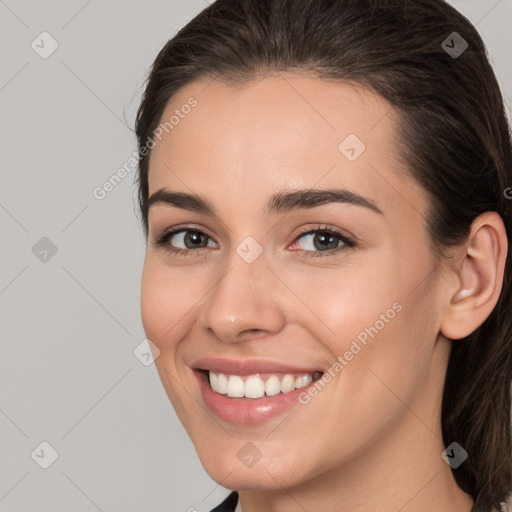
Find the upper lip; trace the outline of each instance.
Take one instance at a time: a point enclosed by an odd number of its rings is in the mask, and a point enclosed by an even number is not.
[[[198,370],[210,370],[218,373],[222,373],[232,375],[248,375],[262,373],[287,373],[312,374],[323,371],[317,368],[299,367],[276,361],[253,359],[240,360],[220,358],[202,358],[194,362],[191,367]]]

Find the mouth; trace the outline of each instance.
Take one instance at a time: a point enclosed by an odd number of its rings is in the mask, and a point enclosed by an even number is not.
[[[300,404],[300,395],[322,378],[324,371],[317,369],[292,367],[288,365],[266,361],[239,361],[215,359],[205,359],[195,364],[192,368],[198,382],[201,395],[205,406],[220,419],[231,423],[248,425],[261,423],[271,419]]]
[[[309,385],[322,377],[323,372],[317,371],[310,373],[262,373],[246,375],[241,375],[227,374],[210,370],[199,370],[210,387],[213,392],[233,398],[238,398],[259,399],[265,396],[270,397],[280,394],[286,394]]]

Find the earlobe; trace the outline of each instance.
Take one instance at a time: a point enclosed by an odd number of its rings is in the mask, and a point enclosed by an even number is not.
[[[507,250],[507,240],[505,228],[501,217],[495,212],[487,212],[474,219],[468,240],[457,252],[457,265],[450,270],[454,279],[450,280],[454,284],[447,287],[447,301],[444,307],[444,312],[440,330],[443,335],[451,339],[460,339],[466,337],[477,329],[491,313],[497,303],[502,287]]]

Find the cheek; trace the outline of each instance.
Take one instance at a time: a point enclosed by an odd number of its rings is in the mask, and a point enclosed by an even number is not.
[[[172,271],[149,255],[144,264],[141,282],[141,317],[146,337],[154,343],[161,352],[155,360],[155,364],[164,388],[173,407],[186,427],[190,424],[189,415],[193,414],[197,405],[187,394],[183,395],[180,391],[184,388],[178,383],[183,379],[182,368],[177,362],[179,358],[180,341],[185,338],[187,332],[190,328],[191,311],[193,306],[197,301],[197,295],[186,286],[187,279],[181,274],[181,278]]]
[[[168,304],[168,292],[159,279],[154,271],[145,266],[143,272],[141,286],[141,318],[146,336],[162,350],[165,331],[169,329],[168,320],[169,322],[168,314],[172,314]]]
[[[347,321],[352,329],[344,336],[338,336],[337,348],[347,362],[341,373],[335,393],[334,403],[347,404],[350,408],[354,422],[345,425],[351,436],[358,436],[357,428],[361,428],[368,439],[379,432],[391,427],[393,423],[408,414],[407,404],[426,422],[431,414],[428,401],[432,354],[434,350],[436,335],[432,319],[433,308],[427,297],[408,295],[392,289],[386,300],[370,298],[358,309],[353,309]],[[344,420],[346,409],[340,408],[333,423]]]
[[[306,271],[292,267],[279,269],[284,282],[290,283],[293,293],[289,304],[291,321],[298,323],[329,348],[331,352],[338,354],[344,352],[352,339],[379,320],[379,315],[387,312],[399,298],[396,283],[390,276],[394,275],[391,260],[387,269],[384,264],[376,265],[379,255],[374,252],[364,256],[354,255],[345,263],[342,259],[337,268],[313,268]],[[395,311],[391,310],[388,316],[394,316]]]
[[[198,285],[193,283],[197,281],[191,276],[183,277],[183,273],[179,274],[177,270],[172,270],[156,262],[150,257],[145,262],[142,274],[141,287],[141,317],[146,336],[163,351],[173,347],[177,341],[183,337],[187,327],[187,322],[197,301],[200,290],[196,289]]]
[[[391,258],[373,258],[374,264],[355,264],[339,272],[319,273],[313,279],[296,274],[294,281],[294,290],[310,306],[311,312],[304,315],[304,307],[297,307],[295,320],[322,342],[332,356],[332,373],[342,378],[336,379],[339,396],[335,403],[345,404],[349,403],[371,405],[376,415],[382,408],[397,405],[396,398],[387,386],[403,397],[412,397],[419,390],[418,383],[426,379],[427,370],[436,337],[435,327],[435,306],[424,289],[420,288],[413,292],[411,284],[420,282],[426,274],[427,262],[406,265],[395,256]],[[342,358],[341,367],[333,362]]]

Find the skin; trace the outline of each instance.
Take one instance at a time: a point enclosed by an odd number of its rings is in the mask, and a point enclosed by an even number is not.
[[[208,474],[226,488],[239,490],[243,511],[397,511],[470,511],[474,501],[456,485],[450,466],[440,457],[444,449],[440,416],[443,384],[452,341],[473,332],[491,312],[500,293],[506,249],[505,230],[498,216],[490,212],[476,219],[468,243],[452,251],[449,259],[437,261],[431,250],[424,222],[428,199],[423,190],[404,174],[395,143],[397,115],[384,98],[354,85],[329,82],[304,74],[282,73],[254,80],[242,87],[202,80],[189,84],[172,97],[161,119],[167,119],[193,95],[199,104],[152,149],[149,176],[149,195],[162,188],[206,196],[218,212],[214,217],[158,203],[149,210],[149,236],[142,278],[141,309],[145,333],[161,352],[155,361],[162,383]],[[370,327],[397,301],[403,308],[307,405],[300,404],[282,415],[258,425],[238,425],[215,418],[205,406],[190,365],[200,357],[257,358],[328,370],[364,328]],[[384,214],[356,205],[335,203],[274,215],[266,214],[267,198],[280,190],[343,187],[371,199]],[[189,250],[190,257],[175,255],[154,244],[164,230],[187,223],[209,235],[209,247]],[[357,246],[326,256],[308,259],[303,253],[315,250],[312,235],[297,239],[299,228],[318,229],[324,225],[347,232],[357,240]],[[352,163],[338,149],[339,143],[352,133],[365,143],[367,149]],[[249,235],[264,249],[261,255],[250,265],[237,254],[236,247]],[[250,468],[241,463],[236,453],[249,441],[261,452],[261,459]],[[186,248],[180,235],[171,239],[175,247]]]

